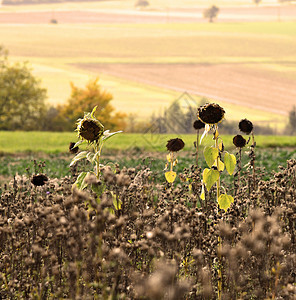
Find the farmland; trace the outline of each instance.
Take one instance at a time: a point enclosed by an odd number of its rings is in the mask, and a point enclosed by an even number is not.
[[[268,124],[279,131],[284,128],[287,121],[286,117],[295,102],[296,54],[295,36],[296,26],[293,17],[294,6],[281,6],[282,23],[277,21],[278,16],[277,7],[263,7],[235,8],[225,5],[216,23],[208,24],[201,17],[202,9],[192,8],[190,18],[188,6],[183,9],[183,18],[177,14],[177,7],[172,8],[170,16],[158,14],[163,7],[156,7],[156,12],[131,11],[132,6],[125,6],[120,14],[111,4],[91,3],[78,9],[76,4],[61,4],[55,9],[51,6],[13,8],[9,7],[1,8],[0,28],[1,42],[10,50],[10,59],[14,61],[26,60],[31,63],[35,74],[42,79],[43,85],[48,89],[49,103],[53,104],[62,103],[70,96],[70,80],[81,87],[91,78],[99,76],[102,87],[111,92],[114,97],[113,104],[117,110],[137,115],[142,120],[154,113],[159,113],[185,91],[189,92],[197,101],[204,97],[220,103],[227,111],[229,120],[237,120],[246,117],[262,125]],[[59,24],[48,24],[51,18],[56,18]],[[255,16],[252,20],[245,18],[250,15]],[[196,19],[192,19],[192,13],[196,14]],[[233,16],[228,21],[225,16]]]
[[[0,151],[1,155],[0,160],[0,182],[5,183],[12,179],[15,174],[27,174],[27,167],[32,173],[34,164],[34,160],[38,162],[45,161],[44,171],[51,177],[61,177],[70,175],[70,171],[69,164],[73,156],[68,151],[69,143],[78,141],[75,133],[28,132],[0,132]],[[103,163],[118,163],[120,167],[128,166],[147,165],[157,174],[159,180],[164,180],[163,169],[165,164],[167,151],[165,146],[168,140],[177,136],[173,134],[129,134],[123,133],[114,137],[111,143],[107,143],[103,153]],[[279,165],[285,165],[287,159],[296,159],[296,137],[284,136],[256,136],[257,148],[257,157],[259,165],[266,168],[268,172],[277,169]],[[193,144],[196,139],[196,135],[177,135],[184,140],[185,144],[184,153],[180,153],[178,168],[180,171],[194,163],[194,155],[195,150]],[[233,153],[237,152],[232,142],[233,136],[227,135],[223,137],[225,148]],[[200,147],[200,153],[202,153],[204,148],[212,143],[212,136],[207,136]],[[244,162],[247,163],[247,155],[245,155]]]
[[[252,145],[244,149],[242,159],[231,176],[227,167],[213,188],[205,187],[201,180],[208,163],[202,154],[197,167],[190,145],[196,136],[183,136],[188,147],[174,155],[179,159],[173,169],[179,174],[175,182],[166,182],[163,169],[167,156],[165,146],[167,139],[174,136],[150,136],[150,146],[160,146],[154,153],[144,151],[147,147],[139,135],[116,135],[104,150],[107,155],[102,157],[99,177],[89,174],[85,178],[86,187],[82,190],[77,189],[80,176],[93,166],[84,160],[69,168],[69,162],[73,156],[64,152],[56,152],[59,147],[66,148],[66,142],[75,138],[72,133],[1,133],[1,145],[7,145],[6,151],[11,147],[8,142],[18,139],[24,147],[15,150],[32,149],[30,154],[5,155],[0,158],[1,180],[7,183],[1,188],[0,205],[0,263],[2,267],[0,277],[0,294],[2,298],[49,299],[63,298],[74,299],[106,299],[111,296],[115,299],[229,299],[252,299],[255,294],[258,299],[279,298],[292,300],[296,292],[295,279],[295,223],[296,209],[295,202],[296,180],[295,139],[288,137],[256,137],[258,145],[264,141],[271,146],[275,141],[278,148],[255,148],[256,156],[250,154]],[[38,152],[42,143],[47,146],[56,144],[47,155]],[[225,145],[233,153],[237,152],[230,143],[231,137],[225,136]],[[222,149],[216,165],[223,159],[226,165],[226,152]],[[203,141],[203,146],[213,144],[213,136]],[[121,153],[118,149],[128,145],[132,146]],[[219,197],[220,182],[223,194]],[[251,167],[254,158],[256,168]]]

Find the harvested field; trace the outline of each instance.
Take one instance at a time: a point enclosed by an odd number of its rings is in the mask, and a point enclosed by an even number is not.
[[[139,82],[181,92],[185,90],[191,93],[234,104],[243,104],[248,107],[267,111],[284,115],[288,114],[295,102],[296,96],[296,80],[282,78],[281,73],[258,69],[256,65],[249,64],[247,65],[238,64],[234,66],[230,64],[139,64],[80,64],[79,66],[88,70],[128,79]]]
[[[24,60],[31,62],[36,76],[40,77],[48,91],[50,104],[63,103],[70,94],[69,81],[79,86],[83,86],[88,78],[98,76],[102,79],[102,86],[114,95],[114,106],[120,111],[136,114],[141,120],[149,117],[152,113],[160,111],[185,91],[194,96],[204,96],[222,103],[236,117],[241,111],[248,117],[259,122],[282,130],[286,125],[286,116],[295,102],[296,70],[295,22],[277,22],[279,18],[283,21],[296,20],[296,5],[273,6],[225,7],[221,6],[217,21],[213,24],[209,24],[201,17],[205,6],[186,8],[151,7],[146,11],[135,10],[134,3],[122,8],[108,7],[102,2],[94,7],[90,4],[63,6],[0,7],[0,33],[3,45],[9,50],[10,57],[15,61]],[[59,24],[48,24],[53,19]]]
[[[60,23],[146,23],[165,23],[169,22],[176,23],[185,23],[206,22],[203,16],[204,7],[194,7],[190,9],[178,9],[174,8],[141,10],[131,9],[118,10],[120,9],[83,9],[79,10],[67,9],[43,9],[32,11],[23,9],[15,12],[0,10],[0,23],[27,24],[47,23],[53,18],[57,19]],[[220,9],[218,18],[219,22],[237,22],[246,21],[250,22],[259,21],[274,21],[283,20],[287,21],[296,20],[296,5],[289,6],[251,7],[224,7]]]

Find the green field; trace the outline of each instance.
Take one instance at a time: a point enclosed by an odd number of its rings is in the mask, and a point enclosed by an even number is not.
[[[6,183],[10,180],[17,174],[21,175],[23,174],[28,175],[40,172],[44,172],[51,178],[60,178],[71,174],[69,165],[74,155],[68,152],[69,142],[78,140],[75,133],[18,132],[2,132],[0,134],[0,183]],[[168,139],[177,137],[174,135],[136,134],[127,134],[123,133],[115,136],[106,143],[102,153],[102,158],[101,162],[104,164],[110,164],[118,163],[120,168],[127,167],[148,167],[152,170],[159,181],[164,181],[164,176],[163,171],[166,161],[166,144]],[[269,174],[273,171],[277,170],[279,165],[285,166],[288,159],[296,159],[296,136],[292,137],[286,136],[256,136],[257,146],[256,151],[256,167],[265,167]],[[181,172],[195,163],[194,148],[193,143],[196,137],[195,135],[179,135],[185,142],[185,148],[177,154],[179,162],[176,167],[176,171]],[[232,153],[236,152],[232,143],[232,136],[222,136],[226,150]],[[212,137],[208,136],[199,147],[201,153],[205,145],[213,145]],[[248,146],[243,153],[243,165],[248,164]],[[45,166],[41,170],[35,167],[40,162],[44,162]],[[200,164],[204,167],[206,167],[204,160],[200,153]]]
[[[0,152],[4,154],[23,153],[33,153],[62,154],[68,152],[69,143],[78,141],[76,133],[66,132],[12,132],[2,131],[0,134]],[[144,134],[133,134],[123,133],[115,136],[106,143],[103,152],[104,156],[110,154],[110,150],[113,154],[122,151],[128,154],[128,151],[157,152],[166,152],[166,141],[172,138],[179,137],[183,139],[186,145],[184,150],[189,151],[194,150],[193,144],[197,137],[193,134],[187,135],[163,134],[152,134],[148,133]],[[256,136],[257,148],[279,148],[296,147],[296,136]],[[235,150],[232,141],[233,136],[227,135],[222,137],[226,149]],[[212,136],[210,135],[204,139],[201,147],[212,144]]]

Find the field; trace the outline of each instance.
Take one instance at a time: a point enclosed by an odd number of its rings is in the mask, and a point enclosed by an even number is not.
[[[175,182],[167,182],[163,171],[167,155],[163,148],[169,136],[153,136],[153,145],[161,146],[161,151],[152,152],[138,135],[119,135],[108,141],[109,147],[105,149],[99,176],[87,175],[84,181],[87,186],[82,190],[77,189],[80,173],[92,169],[92,165],[82,161],[69,168],[69,163],[74,154],[65,153],[65,146],[76,137],[71,133],[1,133],[1,145],[8,145],[5,151],[9,150],[9,142],[16,139],[24,143],[15,144],[15,151],[32,150],[31,154],[4,155],[0,159],[1,181],[5,181],[0,190],[0,299],[151,299],[189,300],[226,299],[295,299],[296,281],[295,275],[296,223],[296,161],[295,138],[287,137],[256,137],[258,144],[275,142],[285,148],[255,148],[255,157],[249,145],[242,154],[242,162],[238,163],[232,176],[225,171],[218,172],[219,178],[210,189],[202,171],[207,166],[201,152],[197,168],[190,144],[196,136],[184,136],[187,147],[176,154],[178,161],[173,170],[179,174]],[[57,145],[49,150],[56,154],[44,154],[33,151],[40,150],[42,143],[48,148],[51,143]],[[217,167],[223,159],[226,164],[226,153],[221,151],[221,160],[217,150]],[[131,147],[124,152],[117,152],[123,145]],[[212,137],[204,142],[207,146],[214,143]],[[230,137],[225,137],[225,146],[230,147]]]
[[[60,178],[71,175],[69,165],[73,155],[68,152],[69,143],[77,141],[76,133],[27,132],[1,132],[0,134],[0,181],[2,184],[10,181],[15,174],[24,175],[34,171],[34,163],[45,162],[45,167],[42,169],[52,178]],[[177,137],[176,135],[140,134],[129,134],[123,133],[114,137],[110,143],[107,143],[102,153],[102,160],[104,164],[110,164],[118,163],[120,167],[146,165],[157,175],[158,180],[163,181],[164,179],[163,170],[165,165],[167,152],[166,144],[169,139]],[[284,136],[256,136],[257,147],[256,154],[257,154],[258,166],[263,167],[270,173],[277,170],[279,165],[285,165],[288,159],[296,159],[296,137]],[[195,151],[193,144],[196,139],[196,135],[177,135],[185,141],[184,152],[180,153],[178,168],[180,172],[194,163],[195,159],[194,153]],[[227,135],[222,138],[226,149],[232,153],[236,153],[232,140],[233,136]],[[205,146],[211,145],[212,141],[212,136],[207,136],[200,147],[200,156]],[[244,164],[247,164],[247,155],[244,156]],[[205,166],[204,162],[200,162]]]
[[[286,125],[288,113],[295,101],[296,67],[296,39],[295,6],[232,7],[230,2],[225,2],[216,23],[208,24],[202,17],[203,2],[198,6],[192,6],[192,2],[187,1],[182,8],[172,5],[168,12],[164,2],[153,4],[148,11],[136,11],[131,2],[121,3],[116,10],[116,2],[88,3],[79,8],[76,3],[54,6],[0,7],[0,27],[1,43],[10,50],[10,59],[14,61],[27,60],[31,63],[35,74],[41,78],[44,86],[48,88],[49,104],[63,103],[70,95],[70,80],[79,86],[84,86],[89,79],[99,76],[102,87],[111,92],[114,97],[113,104],[117,110],[135,114],[142,120],[153,113],[158,114],[173,101],[186,91],[195,98],[197,103],[203,96],[221,104],[226,109],[228,118],[237,120],[246,117],[262,125],[268,124],[279,131]],[[48,24],[51,18],[57,19],[58,24]],[[279,11],[282,21],[278,23]]]
[[[202,8],[209,6],[207,1],[184,0],[180,9],[180,2],[168,0],[151,0],[151,7],[144,11],[134,9],[134,2],[129,0],[32,6],[0,7],[0,40],[10,51],[10,61],[28,60],[49,91],[49,104],[63,103],[70,94],[69,81],[82,86],[91,78],[99,75],[101,84],[114,95],[113,105],[120,111],[137,114],[139,119],[146,119],[153,113],[159,113],[174,100],[183,101],[188,91],[194,106],[203,96],[218,102],[225,108],[227,120],[250,119],[254,124],[255,141],[251,138],[246,146],[240,150],[233,145],[233,136],[219,134],[216,126],[223,118],[223,109],[212,105],[207,117],[215,118],[215,129],[199,145],[199,157],[196,161],[195,135],[155,134],[153,130],[140,134],[121,133],[106,141],[102,153],[98,143],[105,135],[94,135],[94,122],[89,122],[83,134],[92,141],[97,154],[89,153],[85,145],[75,154],[69,152],[69,144],[78,140],[76,132],[0,132],[0,299],[118,299],[145,300],[272,299],[294,300],[296,293],[296,136],[256,136],[256,125],[268,124],[279,131],[286,125],[288,113],[296,99],[296,39],[295,6],[278,6],[273,0],[257,7],[244,0],[218,2],[222,9],[217,22],[209,25],[202,17]],[[240,130],[252,136],[249,120]],[[185,144],[179,140],[167,144],[168,139],[182,138]],[[58,20],[57,24],[49,23],[51,19]]]

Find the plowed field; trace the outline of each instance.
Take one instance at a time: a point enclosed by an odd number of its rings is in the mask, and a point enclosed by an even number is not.
[[[282,77],[280,73],[258,69],[256,65],[249,64],[248,66],[228,64],[209,65],[205,64],[83,64],[79,66],[89,70],[120,77],[164,88],[180,91],[187,91],[191,93],[234,104],[242,104],[248,107],[284,115],[287,114],[292,107],[296,102],[296,80],[289,79]]]

